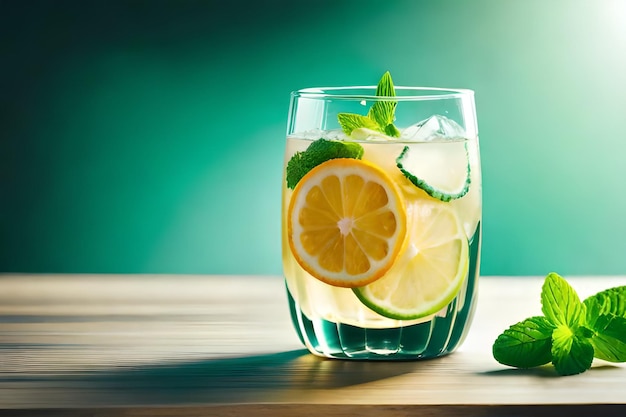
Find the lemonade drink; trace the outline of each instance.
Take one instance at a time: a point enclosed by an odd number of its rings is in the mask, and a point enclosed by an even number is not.
[[[312,353],[325,357],[367,359],[417,359],[438,356],[454,351],[465,336],[474,310],[479,269],[481,230],[481,179],[478,140],[474,125],[465,112],[464,126],[442,115],[431,115],[422,121],[414,120],[403,126],[398,121],[388,130],[371,125],[297,131],[292,124],[286,144],[282,210],[282,230],[283,266],[291,315],[298,337]],[[397,102],[398,111],[409,104],[401,98]],[[366,102],[379,100],[368,95]],[[458,103],[457,96],[452,93],[452,100]],[[327,105],[321,113],[330,113]]]

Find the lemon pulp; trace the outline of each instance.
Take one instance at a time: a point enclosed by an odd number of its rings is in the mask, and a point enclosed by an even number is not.
[[[288,210],[288,235],[290,248],[299,265],[317,279],[334,286],[343,287],[355,287],[365,285],[381,277],[392,265],[404,242],[406,233],[406,215],[403,200],[396,186],[384,172],[370,163],[354,159],[339,158],[327,161],[314,168],[302,178],[294,190]]]

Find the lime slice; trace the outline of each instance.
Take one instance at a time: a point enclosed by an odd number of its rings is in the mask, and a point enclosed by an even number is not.
[[[352,289],[357,297],[369,308],[387,318],[406,320],[421,318],[436,313],[452,301],[459,291],[467,275],[469,266],[469,247],[462,224],[453,209],[446,203],[424,198],[417,198],[407,205],[407,213],[410,217],[407,243],[394,265],[383,277],[367,285]]]
[[[357,143],[323,139],[324,138],[313,141],[304,152],[296,152],[289,160],[286,167],[286,179],[288,188],[293,189],[296,185],[311,169],[328,160],[338,158],[350,158],[361,159],[363,152],[363,148]]]
[[[421,143],[404,147],[401,153],[396,160],[397,166],[407,179],[434,198],[446,202],[462,197],[469,191],[470,183],[470,165],[465,141],[442,141],[436,142]]]

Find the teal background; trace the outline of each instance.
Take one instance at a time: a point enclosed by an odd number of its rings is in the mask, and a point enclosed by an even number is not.
[[[552,270],[565,274],[626,274],[626,0],[325,1],[0,1],[0,272],[280,274],[280,185],[289,91],[305,87],[376,83],[383,71],[390,70],[397,84],[472,88],[476,93],[484,178],[483,275],[543,275]]]

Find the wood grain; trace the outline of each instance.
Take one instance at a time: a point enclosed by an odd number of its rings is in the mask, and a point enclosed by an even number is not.
[[[574,416],[600,412],[605,416],[626,411],[626,366],[597,361],[591,370],[578,376],[558,377],[550,367],[521,371],[501,366],[491,356],[491,345],[499,333],[513,323],[540,312],[541,278],[481,277],[478,310],[469,336],[458,352],[439,359],[414,362],[372,362],[329,360],[312,356],[303,349],[291,327],[282,279],[278,277],[159,275],[152,276],[48,275],[0,275],[0,415],[119,415],[123,416],[260,415],[334,415],[454,415],[546,415],[562,411]],[[626,285],[626,277],[579,277],[569,279],[581,298],[611,286]]]

